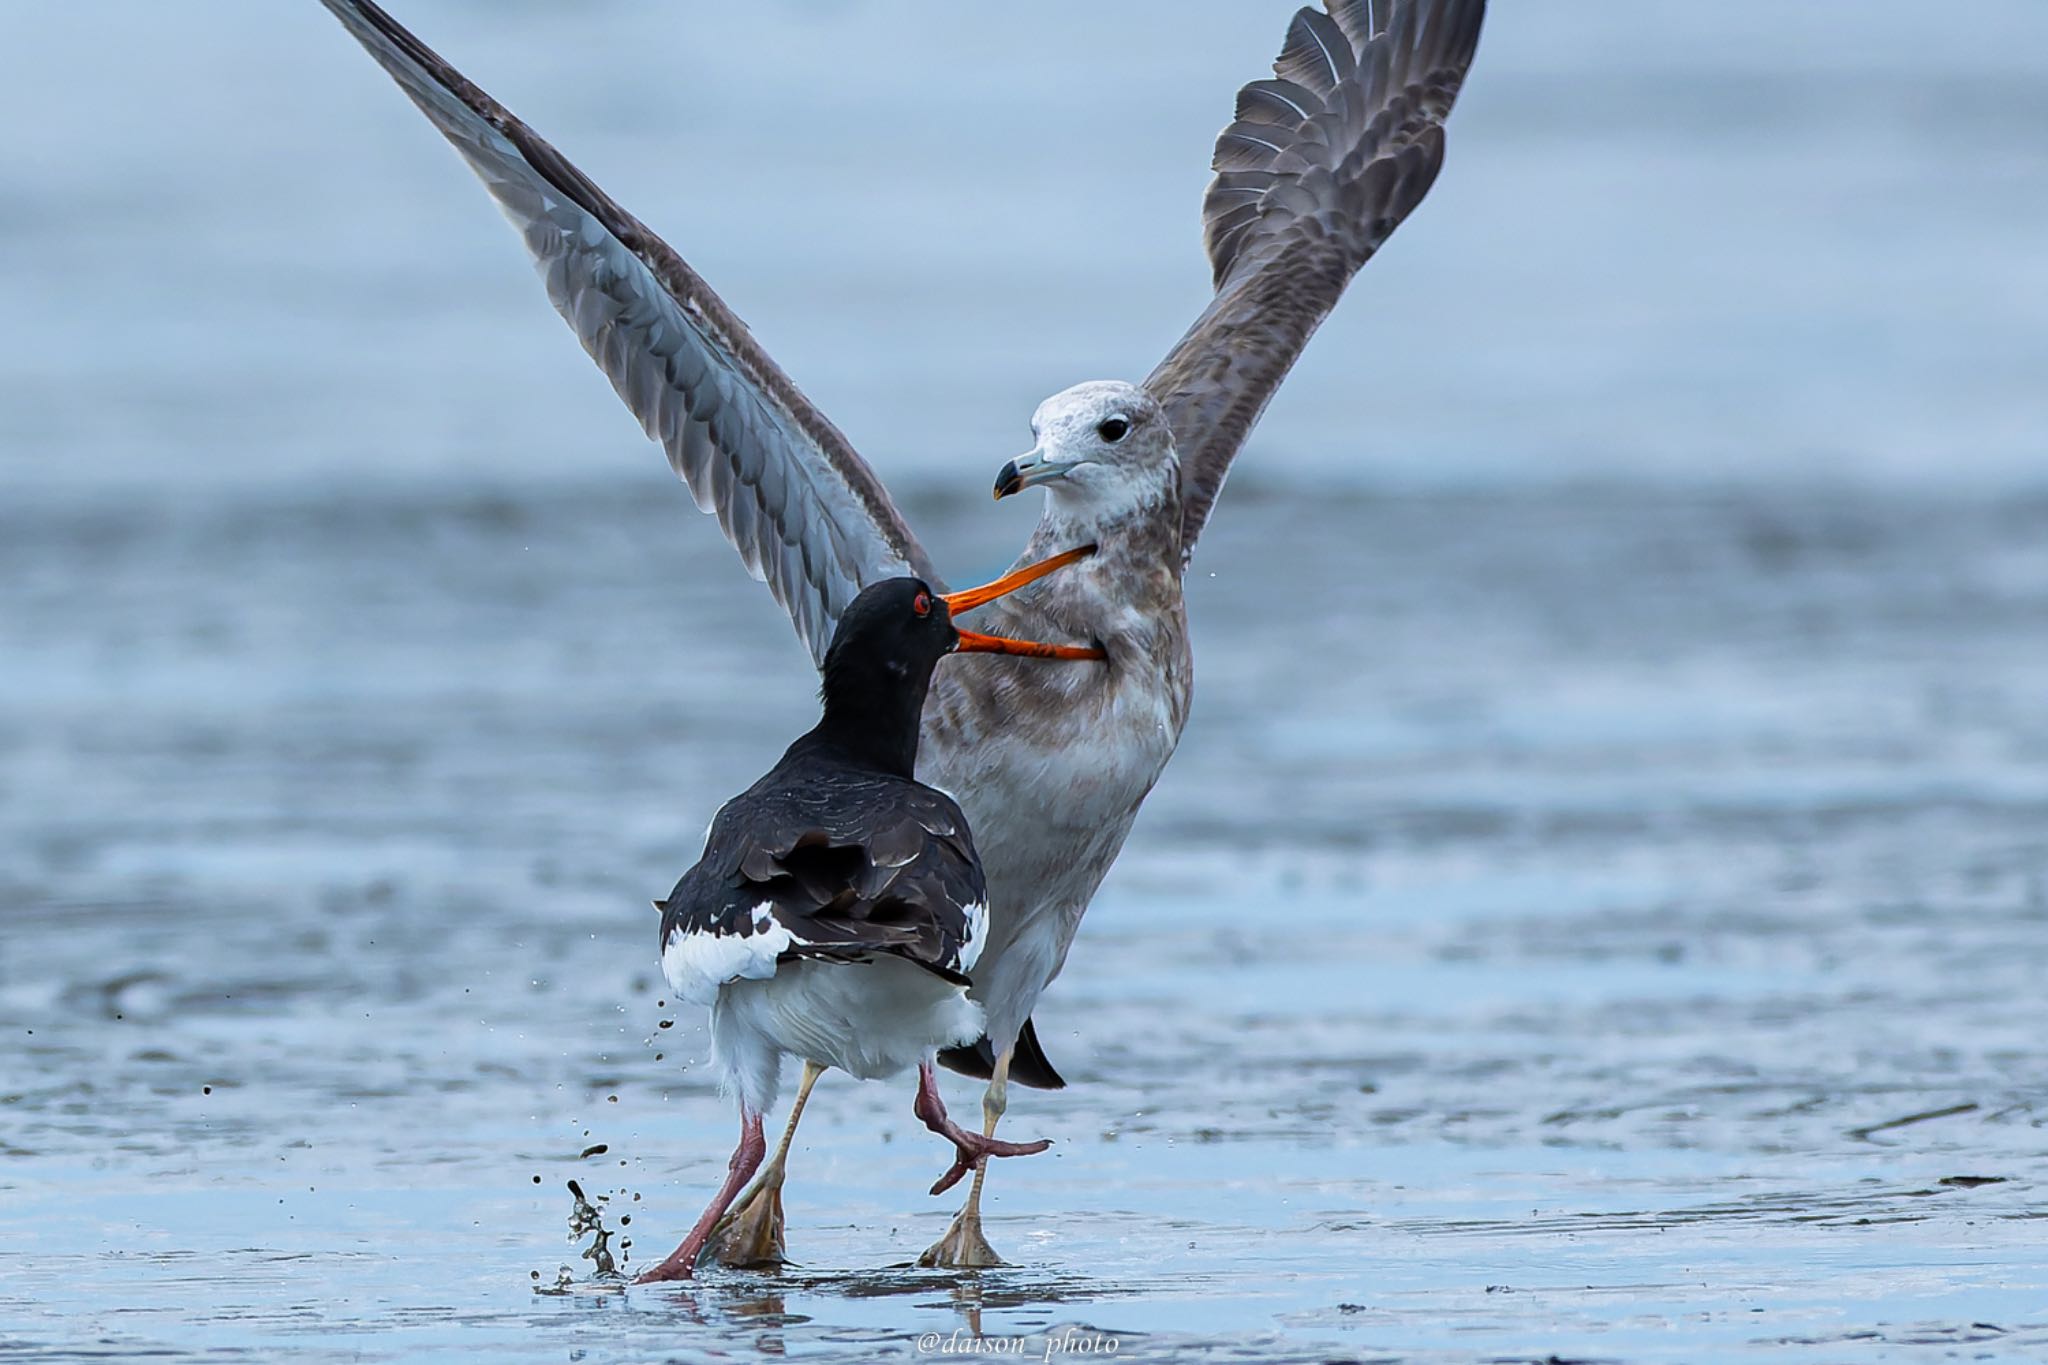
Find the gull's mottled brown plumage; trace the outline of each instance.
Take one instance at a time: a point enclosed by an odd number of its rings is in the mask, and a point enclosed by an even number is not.
[[[1178,501],[1170,470],[1157,502],[1106,522],[1071,523],[1051,504],[1018,562],[1032,562],[1084,535],[1099,548],[1092,558],[994,604],[984,628],[1016,638],[1089,640],[1108,651],[1104,666],[1064,669],[1017,667],[1030,661],[982,656],[950,661],[936,677],[927,707],[919,777],[959,796],[976,834],[990,886],[991,930],[970,994],[985,1006],[991,1051],[999,1053],[1023,1033],[1040,992],[1059,972],[1089,902],[1118,854],[1144,799],[1176,747],[1192,701],[1193,665],[1182,593]],[[961,1054],[947,1054],[946,1064],[971,1073],[981,1071]],[[1048,1066],[1046,1080],[1018,1073],[1025,1084],[1058,1086]]]
[[[1191,553],[1239,448],[1309,339],[1356,273],[1425,197],[1444,161],[1444,123],[1474,55],[1486,0],[1329,0],[1326,13],[1304,8],[1292,22],[1272,80],[1253,81],[1239,93],[1235,119],[1218,138],[1202,217],[1217,296],[1144,383],[1168,411],[1183,469],[1183,553]]]

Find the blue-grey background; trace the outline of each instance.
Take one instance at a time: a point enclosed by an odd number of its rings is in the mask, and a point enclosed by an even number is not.
[[[572,1175],[632,1213],[637,1261],[678,1235],[722,1167],[730,1119],[699,1065],[700,1020],[663,1006],[646,903],[687,864],[706,815],[808,722],[813,682],[791,635],[550,312],[513,236],[431,129],[315,3],[12,5],[0,54],[0,1191],[0,1357],[619,1359],[914,1356],[921,1331],[1104,1328],[1131,1358],[2025,1358],[2048,1349],[2042,1146],[2048,1119],[2048,477],[2048,11],[2032,0],[1810,0],[1771,6],[1497,0],[1436,190],[1357,283],[1257,432],[1190,579],[1200,681],[1195,719],[1041,1017],[1073,1089],[1012,1103],[1016,1132],[1058,1144],[992,1180],[991,1233],[1017,1267],[976,1279],[898,1269],[945,1221],[902,1087],[826,1084],[791,1178],[792,1275],[552,1298]],[[1033,511],[984,492],[1040,397],[1079,378],[1143,375],[1202,302],[1197,203],[1212,135],[1278,46],[1289,5],[1216,0],[998,5],[393,0],[392,8],[682,250],[879,468],[958,579],[1006,562]]]

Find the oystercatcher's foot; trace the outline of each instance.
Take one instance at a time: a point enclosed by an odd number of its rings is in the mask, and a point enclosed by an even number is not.
[[[743,1110],[740,1142],[729,1161],[728,1174],[717,1194],[686,1238],[666,1260],[639,1276],[635,1283],[655,1283],[693,1278],[697,1262],[713,1232],[741,1189],[760,1167],[765,1153],[765,1140],[761,1115]]]
[[[920,1081],[913,1112],[930,1130],[952,1142],[956,1149],[956,1161],[932,1187],[930,1193],[935,1196],[951,1188],[967,1175],[981,1168],[989,1158],[1023,1156],[1043,1152],[1052,1144],[1046,1139],[1023,1143],[1011,1142],[961,1128],[948,1115],[939,1092],[934,1070],[928,1062],[920,1067]],[[978,1216],[974,1236],[979,1239]]]

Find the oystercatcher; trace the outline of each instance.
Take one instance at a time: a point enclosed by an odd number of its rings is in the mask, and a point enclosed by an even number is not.
[[[1018,633],[1098,640],[1108,651],[1107,668],[1029,670],[999,659],[948,670],[935,681],[926,709],[921,773],[959,796],[976,832],[989,885],[990,929],[971,995],[986,1006],[986,1037],[941,1055],[944,1064],[988,1079],[983,1133],[991,1134],[1007,1103],[1007,1084],[1062,1085],[1029,1024],[1033,1006],[1061,967],[1083,913],[1175,746],[1187,715],[1192,678],[1180,579],[1237,451],[1303,348],[1357,271],[1425,197],[1443,163],[1444,124],[1476,50],[1486,0],[1327,0],[1294,16],[1271,78],[1246,85],[1215,148],[1202,217],[1215,297],[1143,384],[1087,383],[1049,399],[1034,417],[1035,450],[1002,468],[996,496],[1043,485],[1050,497],[1024,559],[1059,544],[1095,541],[1102,551],[1086,565],[1003,603],[1003,621]],[[732,311],[672,249],[538,135],[368,0],[323,0],[465,158],[524,237],[556,307],[697,498],[786,611],[817,662],[825,658],[834,627],[865,584],[908,574],[937,585],[930,561],[872,469],[762,349]],[[926,1262],[956,1266],[1000,1263],[980,1231],[980,1171],[965,1206]]]
[[[724,1184],[688,1237],[642,1281],[688,1278],[742,1185],[758,1170],[764,1153],[763,1116],[776,1099],[785,1054],[803,1059],[803,1078],[781,1144],[731,1224],[723,1229],[725,1260],[743,1265],[782,1259],[781,1188],[797,1119],[818,1076],[834,1065],[861,1080],[890,1076],[915,1063],[920,1075],[914,1114],[957,1148],[945,1185],[989,1158],[1042,1152],[1047,1142],[1011,1143],[962,1129],[946,1115],[933,1072],[936,1050],[981,1036],[982,1012],[965,994],[986,936],[986,887],[966,818],[950,796],[914,780],[922,710],[936,664],[950,652],[986,652],[1045,659],[1102,659],[1100,648],[1048,645],[960,630],[951,619],[1093,552],[1085,547],[1051,557],[974,591],[941,595],[913,576],[886,580],[862,590],[842,616],[822,668],[823,716],[764,777],[722,807],[711,824],[702,856],[660,903],[663,974],[680,998],[712,1008],[713,1056],[740,1109],[741,1135]]]

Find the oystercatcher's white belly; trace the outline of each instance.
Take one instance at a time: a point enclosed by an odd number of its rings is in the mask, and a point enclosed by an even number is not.
[[[782,1055],[791,1054],[866,1080],[894,1075],[914,1065],[937,1049],[975,1040],[983,1030],[982,1008],[967,999],[963,988],[900,958],[880,953],[866,963],[782,962],[769,979],[732,981],[721,988],[712,1013],[713,1054],[728,1084],[751,1109],[762,1111],[773,1105],[779,1085]]]

